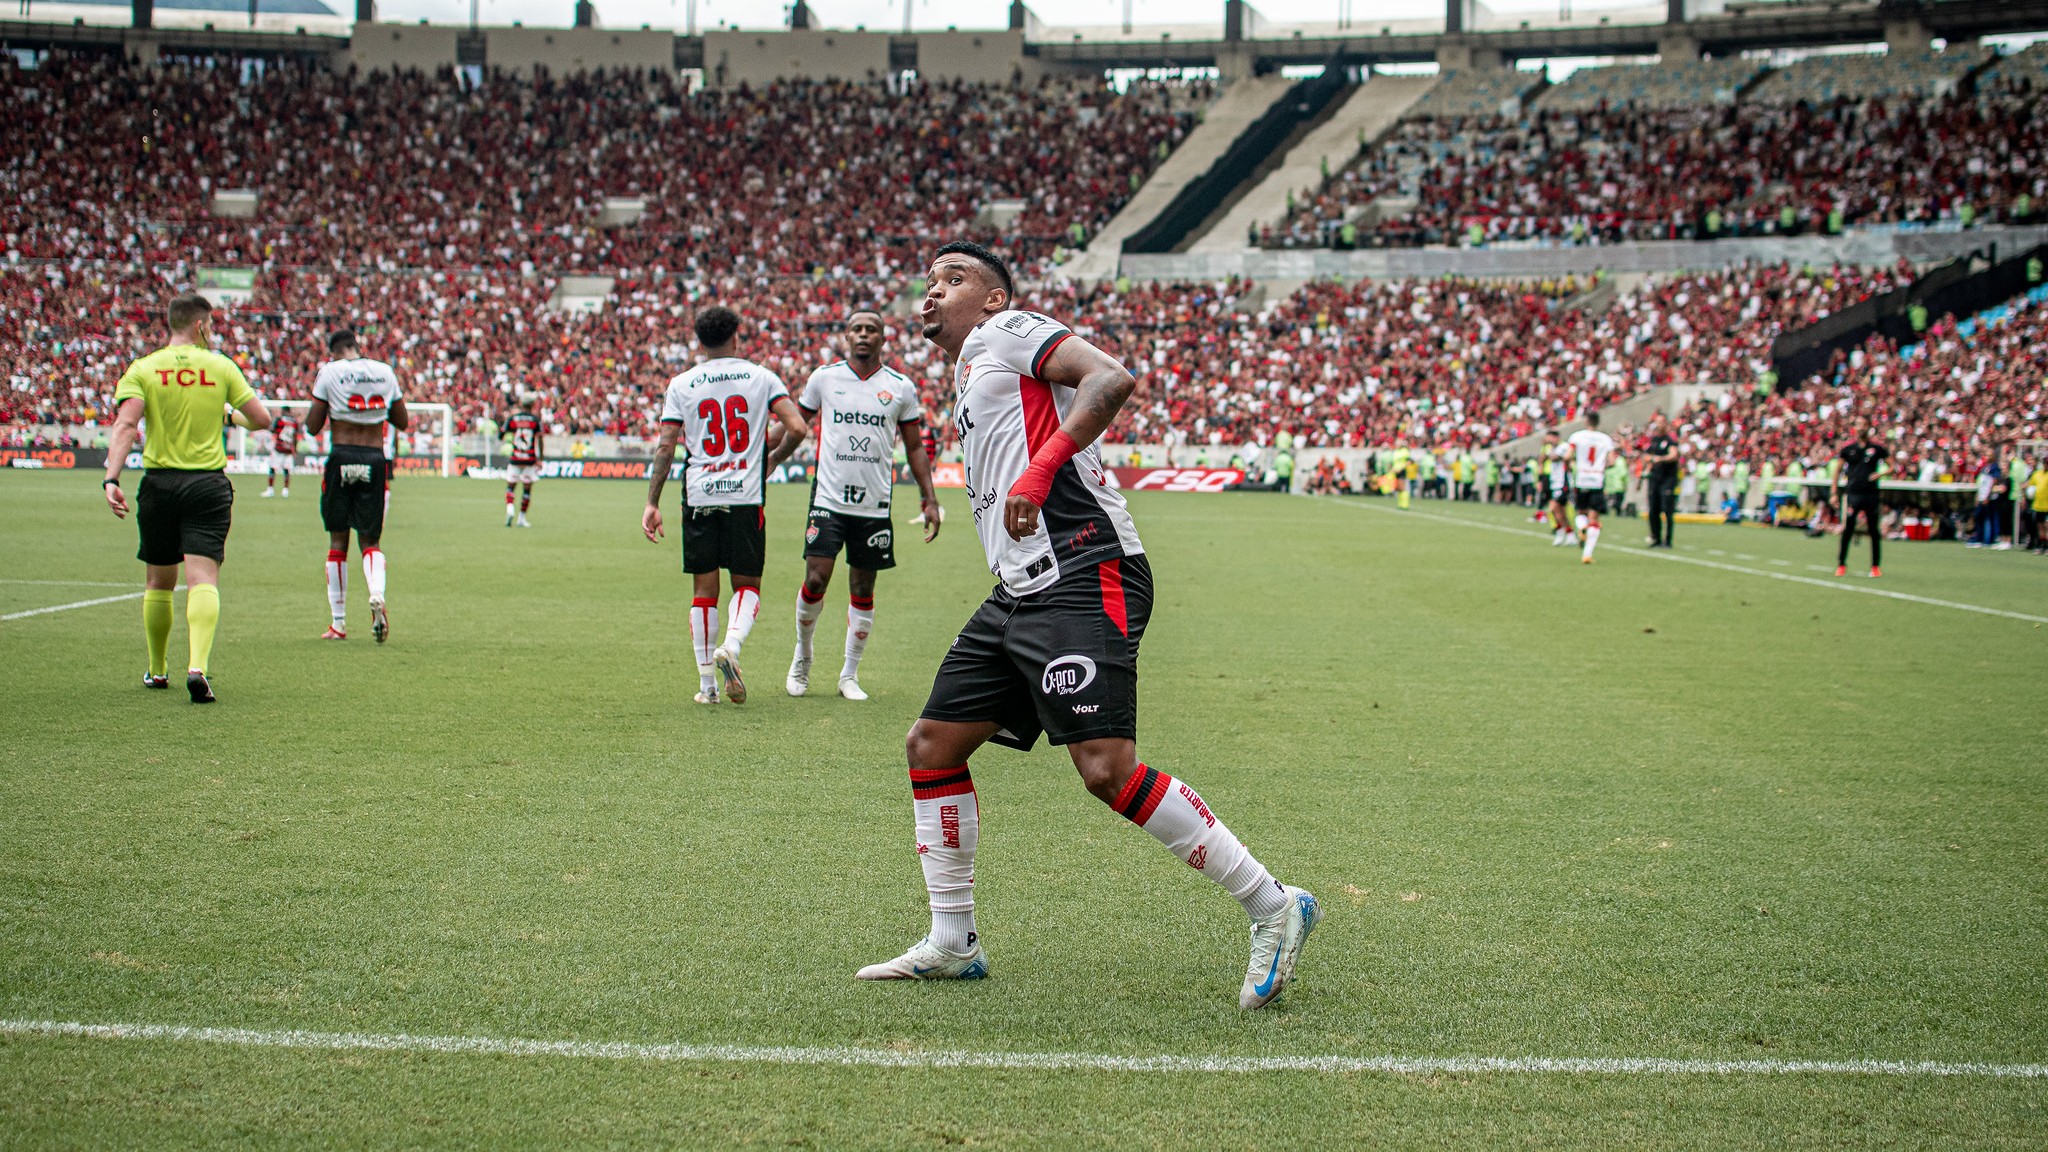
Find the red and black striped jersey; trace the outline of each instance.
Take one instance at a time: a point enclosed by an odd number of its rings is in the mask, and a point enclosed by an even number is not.
[[[519,411],[508,418],[504,426],[504,435],[510,442],[510,462],[515,465],[531,465],[540,463],[543,445],[542,425],[538,417],[529,412]]]

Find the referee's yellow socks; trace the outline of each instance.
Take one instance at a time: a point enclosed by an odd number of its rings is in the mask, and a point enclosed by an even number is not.
[[[190,657],[189,670],[206,672],[219,616],[219,598],[217,586],[209,584],[196,584],[188,587],[186,610]]]
[[[169,589],[146,589],[143,594],[142,607],[149,661],[148,671],[150,675],[160,676],[167,675],[167,650],[173,622],[173,592]]]

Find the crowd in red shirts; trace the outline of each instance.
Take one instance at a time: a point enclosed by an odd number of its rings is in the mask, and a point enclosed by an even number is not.
[[[1741,461],[1782,474],[1795,462],[1807,468],[1824,465],[1842,445],[1869,428],[1888,446],[1893,475],[1916,481],[1974,480],[1987,462],[2003,462],[2017,441],[2048,437],[2048,305],[2021,301],[2004,319],[1980,326],[1944,319],[1930,326],[1922,343],[1902,347],[1880,336],[1838,357],[1826,372],[1786,389],[1701,403],[1676,418],[1689,457],[1716,465]]]
[[[351,78],[286,69],[241,82],[237,70],[149,70],[60,59],[37,71],[8,70],[7,109],[21,129],[5,137],[0,222],[12,261],[0,269],[0,426],[104,423],[121,367],[156,344],[164,298],[193,284],[200,264],[253,267],[253,299],[219,316],[219,343],[269,396],[303,397],[334,327],[361,328],[366,352],[397,365],[414,399],[451,404],[459,431],[534,390],[555,433],[647,436],[662,385],[692,360],[691,318],[706,302],[733,303],[749,318],[748,351],[792,382],[837,354],[835,332],[850,307],[895,308],[894,356],[946,424],[945,366],[904,315],[923,249],[941,236],[982,235],[1012,254],[1028,277],[1063,228],[1093,229],[1187,128],[1206,91],[1178,85],[1010,87],[813,84],[727,94],[686,94],[662,78],[611,76],[467,86],[453,77]],[[1602,311],[1571,304],[1590,283],[1315,282],[1274,300],[1250,282],[1028,286],[1021,303],[1053,313],[1131,364],[1141,382],[1112,439],[1193,444],[1268,443],[1283,429],[1311,448],[1412,443],[1482,447],[1659,383],[1758,379],[1775,335],[1903,282],[1905,271],[1747,267],[1651,282]],[[615,288],[588,313],[546,306],[571,276],[611,275]],[[254,219],[213,217],[209,196],[230,184],[259,190]],[[645,196],[643,220],[608,228],[597,217],[605,195]],[[1010,232],[974,220],[992,196],[1025,202]]]
[[[1468,242],[1474,230],[1485,241],[1585,242],[1751,235],[1899,222],[2039,220],[2035,201],[2048,195],[2048,120],[2042,116],[2048,93],[2018,77],[1986,80],[1978,94],[1805,103],[1711,104],[1675,109],[1600,108],[1581,112],[1535,108],[1523,115],[1409,119],[1316,189],[1302,191],[1290,218],[1260,235],[1266,247],[1327,247],[1340,242],[1346,220],[1354,222],[1353,244],[1402,245]],[[1415,207],[1369,227],[1356,226],[1365,205],[1388,195],[1415,197]]]

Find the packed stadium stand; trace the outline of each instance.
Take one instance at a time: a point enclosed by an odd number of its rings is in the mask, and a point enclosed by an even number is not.
[[[1051,82],[1029,87],[807,83],[686,95],[668,77],[594,73],[469,87],[450,74],[354,77],[317,70],[277,69],[244,86],[230,69],[148,69],[77,59],[24,72],[0,57],[8,135],[0,220],[10,251],[26,258],[184,259],[197,263],[417,268],[664,269],[701,276],[806,274],[817,268],[900,275],[923,236],[971,232],[981,205],[1021,201],[1021,213],[1000,235],[1035,258],[1105,222],[1188,129],[1211,93],[1208,85],[1137,84],[1121,95],[1099,83]],[[649,215],[634,227],[600,228],[604,197],[646,197]],[[254,188],[258,214],[249,221],[210,217],[212,192]]]
[[[1376,198],[1414,197],[1413,210],[1372,223],[1359,243],[1393,245],[1516,241],[1562,243],[1766,234],[1904,222],[1980,222],[2021,217],[2048,188],[2043,176],[2042,88],[1993,80],[1971,95],[1777,103],[1678,102],[1677,108],[1608,107],[1589,111],[1560,111],[1544,96],[1525,117],[1408,118],[1319,189],[1305,191],[1292,218],[1261,235],[1268,247],[1330,247]]]
[[[2012,442],[2048,436],[2048,396],[2043,389],[2043,348],[2048,346],[2048,304],[2025,299],[1999,320],[1985,325],[1944,319],[1930,326],[1925,341],[1903,347],[1881,337],[1839,357],[1830,370],[1787,391],[1701,403],[1676,417],[1694,458],[1717,463],[1742,461],[1783,475],[1795,462],[1808,469],[1825,463],[1841,445],[1864,428],[1874,429],[1890,445],[1895,473],[1908,480],[1944,482],[1972,478],[1983,461],[2002,456]]]

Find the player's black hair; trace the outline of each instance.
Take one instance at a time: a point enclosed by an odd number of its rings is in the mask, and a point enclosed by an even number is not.
[[[863,314],[874,315],[881,322],[883,327],[887,326],[886,319],[880,310],[875,308],[854,308],[847,313],[842,323],[842,327],[850,326],[856,317]]]
[[[1005,292],[1008,303],[1015,305],[1016,295],[1014,280],[1005,262],[991,250],[975,242],[966,240],[956,240],[940,247],[934,255],[934,262],[939,257],[951,254],[961,254],[977,261],[992,273],[1001,289]]]
[[[351,329],[338,329],[331,333],[327,339],[327,343],[330,353],[338,354],[345,350],[354,350],[358,348],[358,341],[355,332]]]
[[[183,293],[172,298],[167,305],[166,316],[168,326],[172,332],[184,332],[201,317],[210,315],[213,309],[209,299],[197,293]]]
[[[1592,410],[1585,413],[1585,418],[1588,428],[1595,429],[1599,428],[1600,418],[1598,410]]]
[[[740,317],[732,310],[723,306],[713,306],[702,311],[695,319],[694,328],[697,339],[706,348],[722,347],[732,342],[740,325]]]

